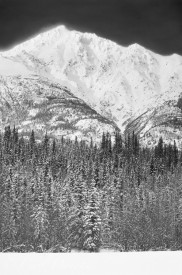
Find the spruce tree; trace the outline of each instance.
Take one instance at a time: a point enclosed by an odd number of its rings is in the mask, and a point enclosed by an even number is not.
[[[88,201],[84,208],[84,212],[83,223],[84,221],[83,228],[84,226],[83,236],[84,240],[83,241],[83,248],[84,250],[88,250],[90,252],[98,252],[100,248],[101,242],[101,235],[100,237],[101,232],[101,228],[100,207],[100,203],[98,191],[96,187],[95,186],[96,184],[93,180],[90,185],[90,187],[88,191]]]

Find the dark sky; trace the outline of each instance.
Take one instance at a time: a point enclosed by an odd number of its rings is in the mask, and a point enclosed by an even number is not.
[[[110,39],[119,43],[124,46],[136,42],[154,51],[165,55],[173,53],[177,53],[182,55],[182,0],[27,0],[0,0],[0,48],[4,49],[24,40],[37,33],[43,28],[50,27],[59,24],[63,24],[73,29],[90,32],[94,32],[99,35]]]

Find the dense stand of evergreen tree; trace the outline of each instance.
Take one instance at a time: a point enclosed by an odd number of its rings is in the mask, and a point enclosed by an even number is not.
[[[29,139],[22,138],[16,128],[6,127],[4,132],[0,137],[0,251],[14,251],[25,252],[29,251],[48,252],[69,251],[73,249],[96,252],[103,248],[109,248],[121,251],[142,250],[177,250],[182,249],[182,154],[178,150],[175,142],[171,145],[165,145],[161,137],[156,147],[152,149],[140,147],[139,140],[135,134],[129,135],[123,139],[119,133],[115,133],[115,140],[111,141],[110,133],[103,133],[101,144],[96,146],[91,139],[90,145],[83,141],[72,141],[63,138],[59,141],[50,140],[46,134],[42,142],[37,142],[33,130]]]

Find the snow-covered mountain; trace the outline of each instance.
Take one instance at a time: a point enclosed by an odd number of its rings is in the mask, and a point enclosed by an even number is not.
[[[99,133],[103,130],[109,130],[113,131],[118,127],[122,132],[127,131],[134,131],[139,132],[144,143],[153,144],[159,135],[163,135],[168,141],[176,138],[179,142],[182,136],[181,121],[181,107],[179,103],[182,96],[182,57],[176,54],[169,56],[161,56],[150,51],[137,44],[134,44],[128,47],[123,47],[113,42],[89,33],[83,33],[76,31],[70,31],[63,26],[59,26],[49,31],[42,33],[10,50],[0,53],[0,73],[1,79],[0,90],[8,103],[10,99],[7,90],[19,100],[19,91],[22,90],[25,97],[31,94],[32,100],[37,99],[35,95],[35,90],[41,90],[46,99],[47,86],[49,91],[57,93],[56,97],[59,97],[58,88],[61,95],[63,87],[73,95],[76,100],[84,102],[84,105],[96,115],[100,120],[95,119],[99,125]],[[80,125],[87,128],[94,124],[89,119],[82,121],[82,115],[79,115]],[[1,108],[1,116],[4,116],[2,106]],[[72,110],[70,110],[68,114],[73,116]],[[95,122],[95,133],[98,126]],[[23,123],[27,124],[27,116]],[[49,124],[54,124],[52,120],[49,120]],[[1,106],[6,103],[1,101]]]
[[[96,142],[102,135],[103,131],[114,133],[117,127],[115,123],[103,117],[91,108],[82,100],[74,96],[67,88],[54,83],[50,83],[50,81],[41,77],[32,77],[23,78],[19,76],[10,76],[6,77],[0,77],[0,85],[1,89],[0,98],[0,107],[1,117],[0,126],[2,130],[7,125],[15,126],[18,127],[20,132],[25,136],[30,134],[32,129],[35,131],[37,139],[41,139],[46,133],[50,136],[60,138],[58,137],[65,136],[72,139],[76,136],[80,139],[85,139],[90,140],[92,136]]]

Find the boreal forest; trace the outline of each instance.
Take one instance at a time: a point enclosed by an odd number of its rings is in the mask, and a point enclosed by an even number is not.
[[[0,137],[0,252],[69,252],[73,251],[98,252],[104,249],[119,251],[182,250],[182,155],[175,143],[166,145],[160,137],[156,148],[145,148],[141,146],[138,136],[133,133],[124,137],[117,133],[112,138],[109,133],[103,133],[100,144],[95,144],[92,140],[88,142],[76,140],[72,141],[63,137],[59,140],[51,139],[46,135],[41,141],[37,140],[33,130],[28,138],[23,137],[16,128],[12,129],[8,125]]]

